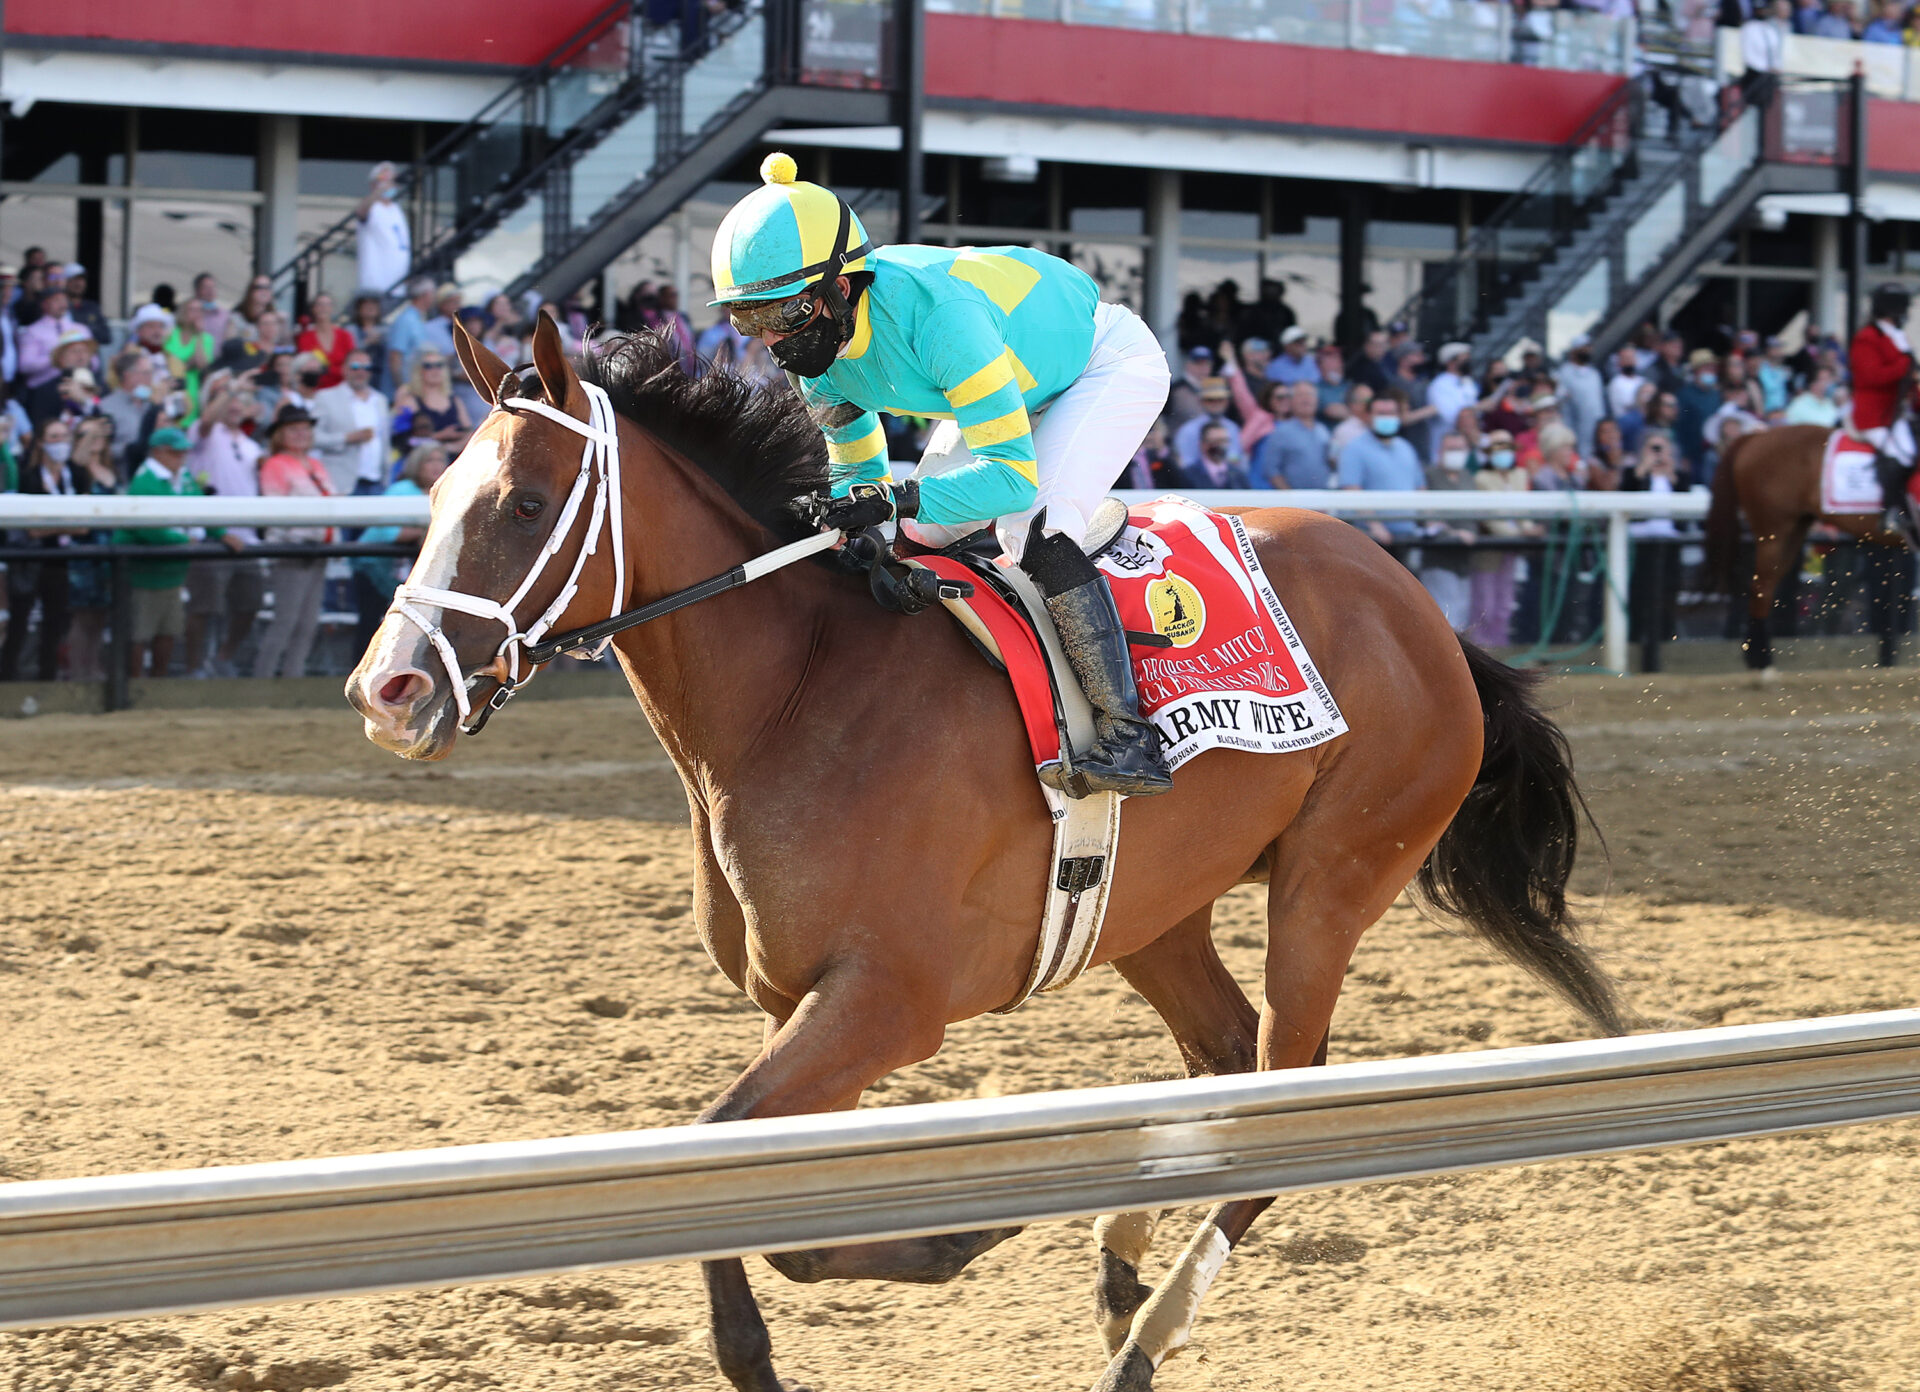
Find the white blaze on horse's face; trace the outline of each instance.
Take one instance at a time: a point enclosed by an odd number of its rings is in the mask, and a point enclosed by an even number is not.
[[[347,685],[348,700],[364,716],[366,736],[379,746],[408,758],[429,759],[443,756],[452,746],[457,711],[441,664],[422,630],[390,609]],[[467,539],[469,520],[499,483],[502,460],[497,426],[473,437],[433,488],[432,518],[408,579],[427,585],[451,589]]]

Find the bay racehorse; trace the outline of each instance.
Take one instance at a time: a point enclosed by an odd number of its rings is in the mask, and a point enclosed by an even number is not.
[[[702,1116],[706,1121],[851,1108],[875,1081],[940,1049],[946,1027],[1006,1004],[1024,984],[1038,935],[1052,834],[1011,689],[945,617],[903,618],[877,608],[864,585],[825,565],[802,564],[618,635],[613,646],[641,707],[684,782],[693,829],[696,926],[716,966],[766,1013],[763,1050]],[[1520,675],[1460,643],[1415,579],[1357,529],[1303,510],[1245,514],[1266,569],[1347,717],[1350,733],[1313,749],[1278,756],[1213,750],[1187,764],[1170,794],[1128,804],[1099,962],[1110,962],[1165,1020],[1192,1074],[1306,1066],[1326,1060],[1329,1022],[1355,942],[1417,874],[1425,897],[1558,989],[1602,1031],[1621,1028],[1609,982],[1572,937],[1565,895],[1581,810],[1563,742]],[[673,592],[809,533],[787,506],[827,476],[821,437],[793,395],[761,390],[723,372],[684,376],[669,340],[637,334],[571,362],[543,317],[529,370],[515,371],[461,333],[458,349],[471,379],[497,406],[435,488],[420,557],[346,688],[373,742],[411,759],[443,757],[476,702],[525,677],[524,643]],[[1137,1279],[1155,1215],[1103,1218],[1097,1306],[1110,1357],[1100,1388],[1147,1389],[1161,1359],[1185,1343],[1203,1288],[1270,1199],[1217,1205],[1156,1293]],[[787,1277],[945,1281],[1015,1230],[1008,1229],[769,1255]],[[706,1263],[716,1361],[742,1392],[778,1392],[769,1339],[739,1259]],[[1269,944],[1258,1011],[1223,967],[1208,933],[1215,898],[1248,880],[1268,883]]]
[[[1821,511],[1823,457],[1830,432],[1826,427],[1793,424],[1742,434],[1727,447],[1715,472],[1707,524],[1708,570],[1723,592],[1736,595],[1740,578],[1737,569],[1740,518],[1744,516],[1754,541],[1754,567],[1747,583],[1747,628],[1743,648],[1746,665],[1757,672],[1771,672],[1773,656],[1768,618],[1782,580],[1799,559],[1811,528],[1816,522],[1873,544],[1905,547],[1905,539],[1885,528],[1883,514],[1834,514]],[[1896,624],[1882,623],[1879,665],[1892,666],[1897,652]]]

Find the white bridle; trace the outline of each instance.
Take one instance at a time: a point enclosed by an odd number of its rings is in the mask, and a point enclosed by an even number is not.
[[[616,416],[606,392],[595,384],[579,382],[590,403],[590,422],[584,423],[546,402],[515,398],[510,413],[529,411],[552,420],[585,439],[581,462],[571,492],[544,545],[521,583],[505,602],[460,591],[410,583],[397,588],[393,610],[420,629],[436,650],[448,674],[463,729],[471,719],[470,687],[480,676],[465,677],[450,641],[426,610],[454,611],[499,622],[507,631],[492,660],[507,657],[509,675],[492,702],[497,705],[533,678],[533,667],[521,674],[521,652],[544,639],[575,597],[587,560],[595,554],[610,517],[614,580],[608,617],[621,614],[626,596],[622,493]],[[567,580],[545,612],[522,632],[515,611],[570,536],[590,485],[597,478],[600,486],[595,492],[584,539]],[[598,656],[612,639],[606,639],[588,657]]]

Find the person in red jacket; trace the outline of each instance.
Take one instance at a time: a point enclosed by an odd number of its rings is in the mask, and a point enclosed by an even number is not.
[[[1852,341],[1849,357],[1853,393],[1852,422],[1854,434],[1872,443],[1879,452],[1878,465],[1891,526],[1906,530],[1905,499],[1908,478],[1913,467],[1911,430],[1893,430],[1901,415],[1906,383],[1916,364],[1904,328],[1910,305],[1910,292],[1899,284],[1885,284],[1875,290],[1871,303],[1872,321],[1861,328]]]

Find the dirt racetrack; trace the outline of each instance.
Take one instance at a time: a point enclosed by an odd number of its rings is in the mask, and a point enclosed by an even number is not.
[[[691,932],[683,796],[634,706],[616,700],[516,706],[446,764],[414,768],[372,749],[347,711],[45,717],[0,725],[0,1181],[202,1165],[653,1126],[689,1120],[757,1048],[759,1019],[707,962]],[[1278,1203],[1226,1266],[1188,1350],[1159,1375],[1161,1392],[1286,1388],[1287,1392],[1810,1392],[1920,1388],[1920,1123],[1300,1195]],[[1724,679],[1566,680],[1551,688],[1612,851],[1611,886],[1596,857],[1581,874],[1598,941],[1650,1028],[1745,1022],[1914,1004],[1920,964],[1913,849],[1920,820],[1920,682],[1910,675],[1794,675],[1764,694]],[[708,1359],[697,1269],[674,1266],[0,1336],[0,1386],[9,1389],[578,1389],[723,1388]],[[990,1253],[950,1287],[792,1286],[751,1263],[782,1371],[825,1392],[1088,1387],[1102,1363],[1091,1319],[1088,1223],[1046,1224]],[[1335,1062],[1571,1038],[1574,1019],[1525,977],[1401,904],[1361,944],[1333,1030]],[[1058,996],[952,1030],[944,1054],[876,1089],[873,1105],[1126,1081],[1174,1072],[1175,1052],[1145,1006],[1105,969]],[[1238,891],[1215,920],[1226,961],[1251,987],[1264,943],[1257,891]],[[1186,1215],[1165,1226],[1152,1272],[1185,1242]]]

